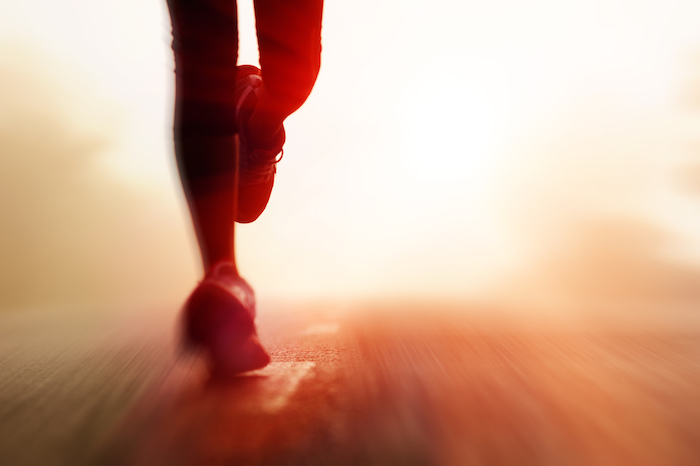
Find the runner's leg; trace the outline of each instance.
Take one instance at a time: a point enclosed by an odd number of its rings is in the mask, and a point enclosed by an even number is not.
[[[234,248],[234,221],[236,214],[237,152],[234,136],[236,132],[234,96],[237,52],[237,17],[235,0],[168,0],[173,27],[173,45],[176,67],[176,83],[174,137],[178,168],[198,239],[205,276],[190,295],[183,308],[183,340],[205,351],[212,375],[226,376],[263,367],[271,360],[258,338],[255,326],[255,297],[252,289],[239,275],[235,265]]]
[[[252,115],[247,128],[252,139],[258,141],[264,148],[264,143],[273,139],[281,129],[283,121],[303,104],[309,95],[319,73],[321,46],[321,28],[323,0],[254,0],[256,22],[263,86],[256,109]]]
[[[235,178],[237,167],[235,162],[233,136],[236,131],[234,116],[235,105],[233,92],[235,80],[238,41],[236,0],[168,0],[173,29],[173,48],[175,55],[175,72],[176,76],[174,136],[177,164],[197,235],[205,272],[214,264],[222,260],[234,261]]]

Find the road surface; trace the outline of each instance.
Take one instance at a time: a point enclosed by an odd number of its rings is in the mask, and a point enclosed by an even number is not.
[[[273,305],[260,306],[260,333],[274,360],[269,367],[226,381],[211,381],[199,356],[177,352],[175,310],[155,312],[132,311],[112,314],[54,310],[0,313],[0,465],[575,465],[697,465],[700,461],[700,332],[688,330],[632,330],[549,328],[471,319],[469,313],[403,312],[400,306],[284,305],[272,312]]]

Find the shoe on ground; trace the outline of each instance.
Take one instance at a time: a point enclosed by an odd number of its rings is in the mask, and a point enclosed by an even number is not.
[[[185,343],[204,352],[209,364],[210,371],[213,376],[228,376],[264,367],[270,362],[270,358],[259,340],[254,322],[255,316],[255,299],[253,289],[236,272],[230,262],[219,262],[213,266],[186,301],[183,311],[183,330]]]
[[[282,148],[286,137],[284,127],[266,147],[258,147],[247,133],[247,124],[257,104],[258,96],[262,86],[262,79],[260,70],[256,67],[249,65],[237,66],[237,74],[235,86],[235,95],[236,107],[235,114],[238,130],[240,147],[238,200],[236,218],[237,223],[250,223],[257,219],[267,206],[273,186],[276,169],[276,163],[280,161],[283,152]]]

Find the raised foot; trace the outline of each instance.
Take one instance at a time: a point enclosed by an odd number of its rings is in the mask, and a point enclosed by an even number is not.
[[[235,221],[239,223],[249,223],[255,221],[265,209],[268,203],[274,183],[276,165],[281,159],[282,149],[286,139],[286,135],[281,118],[266,117],[260,118],[260,114],[267,115],[264,111],[260,111],[260,96],[264,95],[261,71],[256,67],[249,65],[237,66],[237,74],[234,94],[236,102],[236,110],[235,115],[238,126],[240,147],[239,168],[238,201]],[[260,128],[275,129],[264,141],[259,139]],[[257,139],[250,125],[254,114],[258,116]]]

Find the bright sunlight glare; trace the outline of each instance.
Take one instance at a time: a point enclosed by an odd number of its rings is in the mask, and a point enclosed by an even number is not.
[[[468,182],[469,186],[477,187],[488,180],[505,128],[506,102],[503,76],[486,61],[466,60],[462,57],[449,57],[435,56],[426,61],[407,83],[397,109],[403,132],[401,139],[407,162],[416,177],[428,180],[460,180]]]

